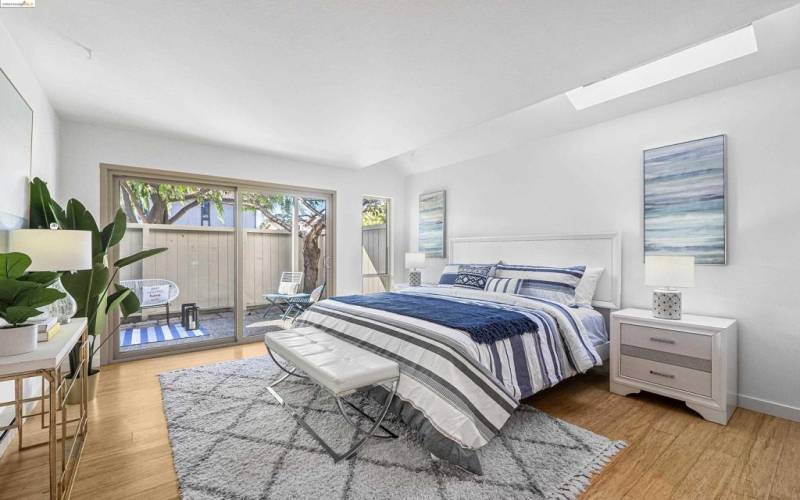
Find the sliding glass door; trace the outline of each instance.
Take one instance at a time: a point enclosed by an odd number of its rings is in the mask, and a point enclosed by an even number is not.
[[[324,297],[331,291],[333,274],[333,239],[329,235],[333,203],[333,193],[276,188],[183,174],[173,174],[122,167],[103,167],[109,195],[103,200],[105,218],[111,218],[117,209],[122,209],[129,223],[126,235],[111,257],[116,259],[144,249],[164,247],[166,251],[123,269],[119,277],[119,282],[135,291],[142,305],[141,311],[127,318],[115,318],[120,324],[107,355],[115,359],[133,358],[219,345],[260,340],[265,332],[290,327],[292,319],[308,304],[310,295],[318,287],[325,287]],[[282,281],[290,281],[294,286],[282,285]]]
[[[242,190],[241,195],[241,212],[243,243],[243,336],[248,337],[262,337],[265,332],[287,328],[293,319],[300,311],[315,288],[329,285],[331,268],[327,224],[331,198],[324,194],[304,194],[282,191]]]
[[[236,191],[234,187],[129,176],[116,177],[118,205],[127,216],[127,231],[118,248],[121,257],[146,249],[165,247],[166,251],[122,269],[120,273],[120,284],[132,289],[139,299],[142,307],[139,313],[122,319],[115,347],[117,357],[142,355],[147,351],[159,352],[196,344],[221,343],[235,339],[235,249],[236,227],[235,199]],[[187,313],[192,321],[182,321]]]

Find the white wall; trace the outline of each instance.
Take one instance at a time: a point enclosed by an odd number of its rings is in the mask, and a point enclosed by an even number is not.
[[[623,306],[649,307],[651,289],[643,286],[642,213],[642,149],[723,133],[728,135],[728,237],[729,265],[721,267],[702,266],[697,269],[697,287],[683,291],[686,312],[732,317],[740,320],[740,405],[800,419],[800,211],[800,168],[798,152],[800,142],[800,69],[650,110],[411,177],[406,178],[407,248],[416,248],[418,194],[435,189],[447,189],[447,237],[558,232],[620,231],[623,241]],[[431,262],[422,278],[436,281],[443,262]]]
[[[61,162],[59,174],[59,198],[62,202],[71,197],[79,198],[94,214],[99,214],[99,164],[106,163],[160,169],[331,190],[336,190],[336,285],[338,294],[361,293],[361,202],[364,194],[392,197],[396,208],[402,208],[402,176],[384,168],[350,169],[323,166],[260,154],[219,147],[138,131],[64,121],[61,130]],[[394,226],[394,239],[403,234],[402,220],[398,218]]]
[[[5,28],[0,21],[0,67],[5,72],[33,110],[34,118],[32,168],[33,175],[51,180],[51,188],[55,189],[59,148],[59,120],[32,70]],[[27,193],[20,192],[11,194],[27,198]],[[3,196],[8,196],[7,190],[2,190]]]
[[[2,23],[0,23],[0,66],[33,110],[34,118],[32,161],[32,172],[34,176],[40,176],[51,181],[52,188],[56,189],[56,172],[59,144],[59,120],[33,73]],[[28,203],[28,191],[20,186],[16,186],[12,189],[0,189],[0,196],[13,198],[4,206],[17,206],[20,213],[0,213],[0,232],[18,227],[23,227],[26,223],[27,214],[25,208]],[[0,401],[13,400],[14,390],[13,382],[0,383]],[[0,412],[0,426],[7,425],[13,419],[14,407],[4,407]],[[25,383],[25,397],[34,395],[41,385],[30,379]],[[0,456],[11,439],[7,437],[0,442]],[[3,233],[3,246],[5,241]]]

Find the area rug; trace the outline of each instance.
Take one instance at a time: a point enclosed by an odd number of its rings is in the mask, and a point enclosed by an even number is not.
[[[179,324],[172,324],[168,325],[156,325],[143,328],[128,328],[123,330],[120,334],[120,347],[126,347],[138,345],[186,338],[207,336],[208,334],[202,326],[198,329],[188,330]]]
[[[183,499],[380,499],[384,498],[445,499],[577,498],[593,477],[624,445],[555,418],[527,405],[518,409],[496,438],[480,451],[484,474],[479,477],[432,459],[403,425],[391,416],[386,425],[401,436],[395,440],[369,440],[355,457],[336,465],[324,451],[268,393],[266,384],[281,373],[268,356],[180,370],[159,375],[175,466]],[[310,425],[340,450],[346,449],[356,434],[335,410],[335,401],[316,385],[292,377],[277,387],[286,401],[301,410]],[[368,413],[375,414],[377,406],[355,395],[358,404],[367,404]]]

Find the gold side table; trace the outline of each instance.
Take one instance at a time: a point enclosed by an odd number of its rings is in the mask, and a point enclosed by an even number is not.
[[[79,346],[79,365],[77,369],[82,380],[87,380],[89,352],[86,318],[73,318],[71,322],[61,326],[61,330],[49,341],[40,343],[35,351],[19,355],[0,357],[0,382],[13,380],[15,384],[15,401],[0,403],[0,407],[14,405],[16,418],[12,425],[0,427],[0,431],[16,428],[19,450],[47,445],[49,449],[49,483],[50,499],[57,500],[69,498],[83,449],[88,428],[87,396],[88,384],[76,384],[76,379],[69,379],[64,372],[65,363],[74,347]],[[48,430],[48,440],[25,445],[23,438],[23,423],[25,418],[41,416],[41,427]],[[42,395],[35,397],[23,397],[24,380],[41,376],[42,384]],[[72,390],[80,390],[79,416],[68,419],[67,397]],[[32,403],[40,403],[38,411],[25,414],[25,407]],[[68,436],[69,424],[76,424],[74,432]],[[71,437],[72,441],[68,448],[67,442]]]

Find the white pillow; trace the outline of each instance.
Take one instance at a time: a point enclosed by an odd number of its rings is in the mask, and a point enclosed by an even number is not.
[[[169,285],[157,285],[153,286],[143,286],[142,293],[141,306],[146,307],[158,305],[163,305],[168,302],[170,289]]]
[[[280,282],[278,292],[279,294],[292,295],[296,294],[300,283],[284,282]]]
[[[604,271],[604,268],[600,267],[596,268],[587,267],[575,291],[574,304],[578,306],[591,306],[598,282]]]

